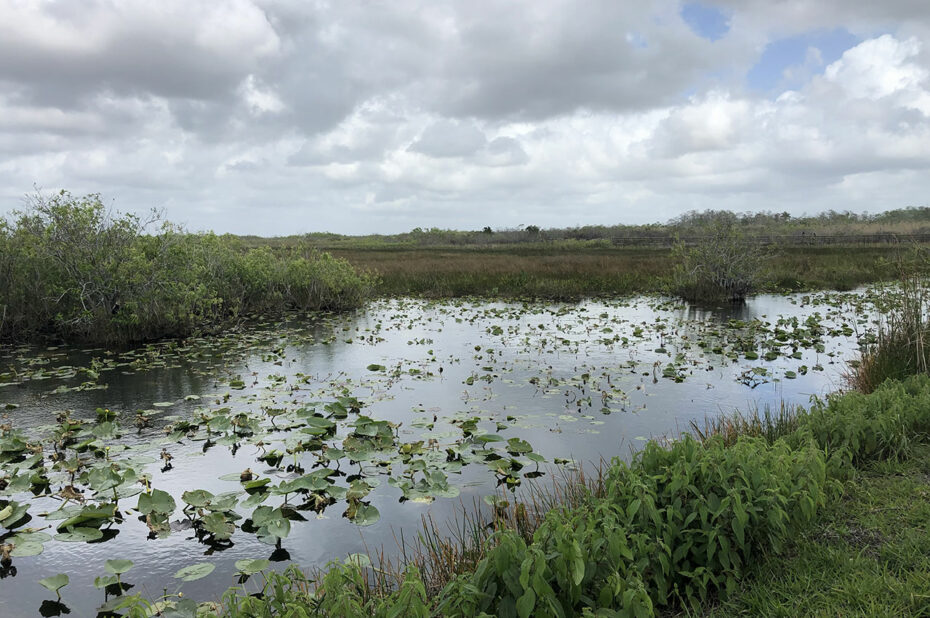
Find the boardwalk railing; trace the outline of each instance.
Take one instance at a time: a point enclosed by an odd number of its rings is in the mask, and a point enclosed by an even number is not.
[[[896,234],[888,233],[833,235],[823,235],[812,233],[786,235],[746,235],[746,242],[763,245],[819,246],[840,245],[874,245],[930,243],[930,234]],[[612,237],[611,241],[614,245],[621,246],[670,247],[681,241],[686,245],[698,244],[706,238],[702,236],[690,236],[677,238],[668,236],[660,237]]]

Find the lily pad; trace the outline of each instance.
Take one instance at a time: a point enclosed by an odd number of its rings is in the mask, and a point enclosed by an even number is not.
[[[176,572],[173,577],[186,582],[196,581],[205,577],[212,573],[215,569],[215,565],[211,563],[200,563],[188,566],[181,569]]]
[[[89,542],[99,540],[104,536],[102,531],[96,528],[82,527],[69,528],[66,532],[59,533],[55,536],[55,540],[65,542]]]

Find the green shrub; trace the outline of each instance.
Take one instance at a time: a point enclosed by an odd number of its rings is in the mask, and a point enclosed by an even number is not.
[[[63,192],[50,198],[35,196],[28,211],[0,224],[0,340],[23,340],[47,337],[108,343],[124,343],[219,329],[245,316],[293,310],[348,309],[361,305],[375,283],[370,275],[358,272],[347,262],[324,253],[278,256],[266,247],[245,249],[236,237],[211,234],[187,234],[153,214],[149,219],[107,212],[98,195],[79,197]]]
[[[679,243],[672,253],[678,261],[673,274],[672,292],[686,300],[701,302],[741,302],[758,288],[767,254],[758,244],[754,244],[734,227],[732,222],[725,221],[715,223],[708,228],[700,241],[689,247]]]

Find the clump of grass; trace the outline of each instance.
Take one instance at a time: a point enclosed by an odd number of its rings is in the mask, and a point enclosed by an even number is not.
[[[915,248],[907,255],[896,258],[897,282],[893,287],[885,288],[877,304],[881,317],[881,321],[875,340],[863,348],[860,361],[847,376],[850,387],[865,393],[871,393],[887,379],[902,380],[908,376],[927,373],[930,366],[930,281],[927,274],[930,261],[924,249]]]
[[[800,425],[800,415],[804,413],[800,408],[783,404],[776,411],[766,405],[763,411],[755,410],[749,413],[735,412],[730,415],[705,418],[703,424],[691,421],[691,433],[703,443],[715,438],[720,440],[727,446],[732,446],[742,436],[758,437],[763,438],[770,444],[796,431]]]

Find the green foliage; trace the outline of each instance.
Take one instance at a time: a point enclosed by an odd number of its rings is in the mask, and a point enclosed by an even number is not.
[[[108,212],[98,194],[79,197],[63,192],[50,197],[32,197],[29,209],[12,220],[0,221],[0,340],[55,336],[67,339],[116,343],[185,335],[226,326],[245,316],[284,310],[347,309],[361,305],[373,285],[373,279],[330,255],[299,248],[277,255],[267,248],[245,248],[236,237],[210,234],[188,234],[153,215],[147,219]]]
[[[865,393],[872,392],[887,379],[901,380],[914,374],[927,373],[930,368],[930,257],[924,248],[912,247],[908,253],[898,254],[892,262],[897,278],[896,285],[884,289],[877,303],[882,317],[876,339],[863,347],[861,360],[849,375],[849,382],[855,388]]]
[[[762,271],[767,255],[758,245],[753,243],[730,222],[712,224],[703,239],[692,246],[678,245],[672,253],[678,261],[673,274],[672,291],[686,300],[705,302],[742,301],[759,287]]]
[[[314,582],[295,569],[281,574],[268,573],[261,595],[247,596],[243,589],[231,589],[222,600],[226,616],[387,616],[414,615],[475,616],[651,616],[662,607],[685,607],[696,611],[713,598],[733,595],[756,555],[777,554],[798,535],[805,532],[857,464],[901,459],[909,454],[914,439],[930,436],[930,376],[917,376],[903,383],[889,382],[870,395],[853,393],[814,402],[809,411],[797,411],[790,423],[785,414],[746,424],[758,437],[709,432],[700,441],[687,435],[665,448],[652,441],[628,464],[614,459],[597,491],[584,494],[569,508],[553,507],[531,535],[505,528],[491,535],[473,569],[453,577],[442,589],[428,592],[419,572],[410,566],[395,589],[373,588],[358,562],[332,565]]]
[[[780,556],[767,556],[750,566],[739,593],[702,615],[715,617],[744,616],[921,616],[927,614],[927,592],[930,579],[930,539],[926,527],[930,514],[930,504],[927,500],[930,484],[926,471],[930,468],[930,445],[919,445],[905,462],[883,461],[867,466],[852,481],[844,483],[844,497],[827,505],[818,524],[793,540],[790,548]]]

